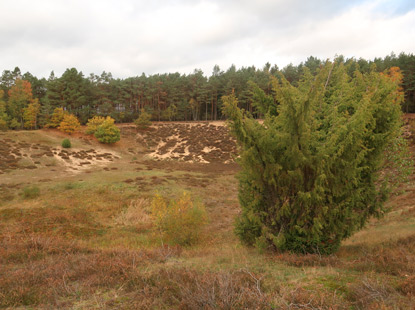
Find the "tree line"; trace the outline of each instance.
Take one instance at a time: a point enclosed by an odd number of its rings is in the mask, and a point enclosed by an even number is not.
[[[306,67],[314,76],[326,61],[310,56],[306,61],[296,65],[290,64],[280,70],[277,65],[265,64],[262,69],[253,66],[237,69],[234,64],[224,72],[217,64],[208,78],[199,68],[190,74],[170,73],[138,76],[122,79],[114,78],[111,73],[104,72],[100,75],[91,74],[86,76],[75,68],[68,69],[58,78],[52,71],[48,79],[37,77],[28,72],[23,74],[17,66],[14,70],[4,70],[0,80],[0,120],[10,128],[35,128],[44,126],[56,108],[62,108],[69,113],[75,115],[83,125],[94,116],[110,116],[117,122],[130,122],[136,119],[142,111],[149,113],[154,121],[166,121],[217,120],[226,118],[222,112],[222,97],[232,93],[237,97],[239,107],[249,112],[255,117],[263,117],[261,111],[254,103],[256,86],[273,99],[272,78],[282,73],[291,84],[297,85]],[[339,57],[336,59],[347,65],[351,73],[357,70],[365,74],[374,68],[380,72],[392,67],[399,67],[403,75],[402,88],[404,95],[402,106],[403,112],[415,112],[415,55],[403,53],[397,55],[393,54],[372,60]],[[27,119],[32,120],[28,125]]]

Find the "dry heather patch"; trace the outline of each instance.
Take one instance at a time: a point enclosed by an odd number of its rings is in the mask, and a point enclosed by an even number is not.
[[[0,209],[0,219],[7,225],[7,229],[17,234],[44,233],[59,236],[85,238],[102,235],[104,227],[94,220],[93,215],[83,209],[78,208],[70,209],[64,209],[53,207],[37,207],[32,209],[9,208]]]
[[[237,152],[236,142],[230,135],[228,130],[225,126],[221,126],[205,123],[167,123],[154,126],[153,130],[140,132],[137,136],[136,142],[143,144],[150,150],[150,157],[157,159],[171,159],[189,162],[210,163],[214,162],[227,163],[233,162],[233,158]]]
[[[50,307],[63,307],[70,300],[74,301],[81,296],[91,296],[95,291],[124,286],[131,287],[134,283],[142,282],[140,270],[149,264],[163,262],[163,257],[158,256],[157,252],[114,250],[112,251],[96,251],[76,253],[57,253],[41,259],[26,261],[17,268],[13,265],[3,265],[0,271],[0,307],[14,307],[24,305],[42,305]]]
[[[300,267],[306,267],[329,266],[338,266],[342,263],[336,255],[323,256],[316,254],[309,254],[301,255],[293,253],[280,253],[275,256],[276,259],[285,263],[291,266]]]
[[[289,310],[299,309],[338,310],[343,310],[350,309],[351,307],[350,303],[345,300],[335,292],[325,290],[311,289],[306,289],[300,286],[295,287],[281,286],[275,296],[273,296],[273,303],[274,309]]]
[[[349,299],[354,307],[358,309],[374,309],[372,310],[381,309],[412,309],[415,305],[415,300],[410,298],[406,298],[400,294],[392,285],[383,279],[378,278],[373,275],[364,275],[360,280],[354,283],[349,286]]]
[[[385,274],[401,276],[406,276],[415,274],[415,235],[413,235],[408,237],[402,238],[395,241],[386,242],[371,249],[362,248],[358,257],[354,261],[348,262],[348,267],[360,271],[373,271]]]

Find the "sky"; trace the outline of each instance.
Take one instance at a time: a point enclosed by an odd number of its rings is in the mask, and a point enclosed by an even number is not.
[[[290,63],[297,65],[312,56],[322,59],[332,59],[336,55],[369,59],[386,56],[392,53],[415,53],[415,0],[250,0],[145,0],[0,0],[0,70],[13,70],[17,65],[23,73],[27,71],[38,77],[48,77],[52,69],[58,77],[68,68],[74,67],[85,75],[109,72],[116,78],[179,72],[188,75],[199,68],[209,77],[215,64],[225,71],[233,64],[238,68],[252,66],[261,68],[268,62],[282,68]]]

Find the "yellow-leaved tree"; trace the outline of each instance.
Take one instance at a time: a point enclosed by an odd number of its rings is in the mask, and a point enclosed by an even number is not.
[[[58,129],[66,133],[71,134],[79,130],[81,125],[80,124],[80,123],[76,116],[71,114],[66,114],[63,119]]]
[[[40,105],[38,101],[38,99],[36,99],[25,108],[24,109],[23,117],[24,123],[24,128],[29,129],[37,129],[37,121],[40,110]]]

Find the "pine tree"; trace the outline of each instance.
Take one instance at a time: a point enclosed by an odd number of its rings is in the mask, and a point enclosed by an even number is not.
[[[339,246],[341,241],[363,227],[369,218],[382,215],[385,211],[383,204],[387,196],[387,184],[382,184],[378,178],[383,161],[384,148],[398,135],[400,122],[400,102],[402,98],[397,94],[398,82],[385,74],[376,73],[374,69],[365,75],[357,72],[351,78],[347,73],[347,68],[340,62],[327,63],[313,76],[307,67],[303,67],[303,74],[296,87],[292,86],[284,76],[274,80],[275,101],[267,100],[258,104],[265,110],[264,103],[269,105],[264,123],[260,124],[249,114],[237,107],[237,100],[234,94],[223,98],[225,114],[230,118],[230,126],[242,148],[240,162],[242,170],[239,176],[239,196],[242,212],[236,223],[235,233],[246,243],[303,253],[333,253]]]

